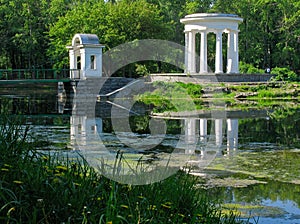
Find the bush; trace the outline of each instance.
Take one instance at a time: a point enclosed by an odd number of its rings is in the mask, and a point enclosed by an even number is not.
[[[246,63],[241,61],[239,64],[239,69],[241,74],[262,74],[265,72],[263,71],[265,70],[261,69],[255,67],[251,64]]]
[[[200,98],[202,95],[203,90],[202,89],[201,85],[192,83],[183,83],[179,82],[181,83],[176,83],[182,87],[187,90],[188,95],[189,95],[193,98]]]
[[[136,67],[136,73],[140,76],[146,76],[150,74],[146,66],[147,65],[143,65],[137,64],[135,65]]]
[[[298,81],[299,79],[296,73],[287,68],[283,67],[284,68],[278,67],[274,67],[276,68],[272,69],[271,74],[276,75],[275,77],[275,81]]]

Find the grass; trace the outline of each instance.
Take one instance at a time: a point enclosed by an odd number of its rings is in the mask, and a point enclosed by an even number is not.
[[[0,223],[7,223],[80,223],[84,224],[91,223],[186,223],[242,223],[233,212],[222,213],[222,208],[215,202],[210,200],[206,191],[195,187],[199,179],[181,171],[165,180],[153,184],[137,186],[120,184],[102,176],[87,164],[82,158],[74,159],[63,157],[58,154],[42,153],[32,148],[33,145],[28,143],[28,128],[22,125],[22,120],[13,118],[3,113],[0,117],[0,151]]]
[[[176,111],[180,111],[200,109],[203,107],[202,103],[203,102],[199,100],[202,94],[202,87],[199,85],[190,83],[188,84],[180,83],[154,82],[152,86],[156,89],[151,92],[146,92],[137,96],[136,95],[136,100],[142,102],[146,104],[153,105],[154,107],[153,111],[155,112]]]
[[[275,83],[271,82],[269,83],[257,85],[239,85],[229,86],[230,91],[236,93],[243,93],[247,92],[252,93],[257,93],[257,96],[250,96],[246,98],[249,99],[258,100],[261,99],[279,99],[286,98],[290,99],[295,98],[298,96],[300,91],[300,87],[298,83],[290,83],[292,82],[284,83],[285,82],[279,83]]]

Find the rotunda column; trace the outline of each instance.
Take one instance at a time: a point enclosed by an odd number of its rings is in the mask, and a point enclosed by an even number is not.
[[[208,32],[204,31],[199,32],[201,33],[200,50],[200,71],[199,73],[201,74],[206,73],[208,72],[207,67],[207,33]]]
[[[69,65],[70,73],[69,75],[71,79],[75,78],[74,73],[74,72],[76,72],[71,70],[76,69],[76,59],[75,52],[73,48],[74,47],[69,47]]]
[[[195,33],[192,31],[191,30],[188,34],[188,65],[188,72],[193,73],[197,72],[196,71],[195,54]]]
[[[189,59],[189,32],[185,31],[185,67],[184,72],[187,73],[188,73],[189,69],[188,65]]]
[[[238,42],[238,31],[233,31],[234,39],[234,51],[233,60],[232,69],[232,73],[239,73],[239,57]]]
[[[215,66],[215,73],[223,73],[223,67],[222,50],[222,36],[223,30],[217,30],[216,33],[216,49]]]
[[[230,30],[228,34],[228,38],[227,55],[227,73],[239,73],[239,69],[238,46],[238,31],[232,30]]]

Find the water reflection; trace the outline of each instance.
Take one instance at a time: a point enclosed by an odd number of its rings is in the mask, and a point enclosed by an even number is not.
[[[63,94],[62,90],[58,88],[57,83],[43,84],[28,84],[13,85],[9,85],[1,86],[0,91],[0,109],[2,113],[5,112],[10,114],[31,115],[42,115],[65,114],[70,113],[71,106],[72,100],[68,98]]]
[[[185,118],[181,120],[185,121],[184,122],[185,138],[187,143],[196,143],[198,141],[203,144],[207,144],[213,136],[215,140],[215,146],[220,149],[224,145],[223,140],[224,136],[227,136],[227,149],[226,153],[230,153],[233,150],[238,150],[238,119],[231,118],[227,119],[222,119],[192,118]],[[208,121],[210,123],[209,126],[214,127],[214,131],[212,129],[208,135]],[[204,155],[203,149],[200,155]],[[222,133],[225,131],[227,133]]]
[[[38,115],[70,114],[70,146],[76,150],[85,146],[92,145],[95,150],[94,140],[90,137],[95,137],[103,142],[105,149],[109,149],[109,153],[116,153],[120,150],[125,153],[131,153],[149,155],[147,159],[151,160],[155,157],[158,161],[161,154],[177,152],[181,157],[183,153],[188,155],[188,159],[192,164],[202,167],[206,166],[216,156],[228,155],[233,151],[237,150],[238,144],[238,120],[234,118],[222,119],[218,118],[216,119],[205,116],[187,117],[166,117],[162,118],[149,115],[152,109],[140,103],[134,103],[129,100],[125,100],[110,102],[96,102],[96,106],[92,104],[85,107],[80,107],[82,111],[74,111],[78,106],[65,97],[63,93],[58,93],[56,88],[50,85],[48,90],[38,91],[31,91],[32,87],[28,87],[27,91],[21,87],[18,91],[7,90],[7,94],[9,92],[15,93],[12,95],[2,95],[0,105],[11,114]],[[125,130],[115,130],[112,126],[111,114],[114,109],[114,120],[118,125],[119,129],[129,125]],[[40,135],[45,136],[45,128]],[[31,119],[30,123],[38,121]],[[223,139],[225,142],[227,136],[227,143],[223,144]],[[182,161],[180,161],[177,166],[182,165]],[[74,109],[71,115],[71,108]],[[91,112],[95,114],[91,117]]]
[[[85,146],[89,144],[88,140],[88,136],[92,134],[99,134],[103,133],[103,119],[101,118],[89,118],[86,116],[78,116],[74,115],[70,117],[70,135],[71,145],[76,145],[76,137],[81,140],[80,144],[85,145]],[[79,134],[80,136],[77,135]]]
[[[234,150],[238,149],[238,119],[228,119],[227,122],[227,151]]]
[[[96,104],[96,110],[95,117],[90,114],[91,109],[87,106],[88,110],[74,113],[70,119],[70,135],[71,143],[75,148],[85,152],[89,151],[99,161],[108,158],[102,158],[107,156],[114,161],[117,155],[121,152],[129,157],[129,153],[137,156],[131,156],[135,161],[142,157],[146,161],[155,161],[154,167],[160,162],[166,160],[166,155],[172,155],[171,162],[166,163],[169,167],[171,163],[176,168],[184,167],[187,162],[202,169],[206,167],[215,157],[222,156],[227,156],[235,153],[238,148],[238,127],[239,123],[237,118],[218,119],[198,116],[199,117],[165,117],[149,116],[148,110],[140,109],[143,105],[135,106],[134,110],[131,108],[124,108],[124,100],[122,105],[101,102],[101,118],[97,113],[98,109]],[[112,118],[110,112],[115,106],[120,112]],[[127,104],[132,106],[132,103]]]

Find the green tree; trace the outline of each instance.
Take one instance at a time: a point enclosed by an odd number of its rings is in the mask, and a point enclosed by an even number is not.
[[[63,16],[59,17],[59,19],[49,27],[49,41],[50,39],[49,47],[47,51],[47,55],[53,63],[53,66],[61,68],[68,65],[68,54],[66,46],[71,44],[72,37],[77,33],[94,33],[102,36],[103,30],[106,26],[103,26],[107,8],[103,1],[93,5],[92,1],[87,1],[80,4],[74,6]]]
[[[300,27],[299,23],[300,7],[299,1],[295,0],[227,0],[217,0],[212,8],[212,12],[220,12],[237,14],[244,19],[243,23],[240,26],[240,39],[239,43],[240,47],[240,59],[245,62],[261,68],[268,67],[288,67],[296,71],[300,65],[299,55],[300,51],[299,45]]]
[[[184,44],[184,37],[183,32],[184,28],[183,24],[180,23],[180,19],[189,14],[198,13],[202,13],[207,12],[210,8],[214,0],[183,0],[185,1],[179,0],[146,0],[150,3],[157,5],[159,8],[163,17],[165,23],[168,24],[172,32],[168,35],[168,40],[178,42],[176,43]]]
[[[271,67],[285,67],[299,73],[300,61],[299,55],[300,51],[300,25],[299,21],[300,9],[300,2],[296,0],[177,0],[64,0],[18,0],[12,1],[0,0],[0,37],[2,41],[0,48],[0,68],[27,68],[50,67],[54,64],[60,67],[68,64],[67,52],[65,48],[75,33],[95,33],[106,46],[106,50],[123,43],[137,39],[153,38],[166,39],[184,45],[183,25],[180,21],[186,14],[209,12],[219,12],[236,14],[245,19],[240,26],[240,60],[259,68]],[[209,49],[214,48],[213,41],[209,41]],[[165,66],[166,71],[171,70],[171,67]],[[156,66],[159,72],[161,66]]]
[[[85,1],[79,0],[40,0],[36,1],[32,0],[16,0],[14,1],[0,0],[0,14],[1,18],[0,23],[0,37],[2,41],[0,48],[0,68],[46,68],[52,66],[52,61],[48,59],[46,54],[49,44],[49,37],[48,33],[49,27],[57,22],[58,18],[63,16],[70,10],[77,5],[78,5]]]
[[[276,5],[281,14],[280,20],[278,22],[278,30],[280,39],[276,44],[276,51],[273,56],[273,60],[276,66],[287,67],[295,71],[299,69],[300,63],[299,53],[300,53],[299,43],[300,41],[300,25],[299,21],[300,9],[300,2],[297,0],[279,0]]]
[[[139,39],[155,38],[160,39],[167,39],[168,28],[163,22],[158,7],[143,0],[139,0],[135,1],[120,1],[113,3],[101,1],[86,1],[67,12],[65,16],[61,17],[54,25],[50,27],[49,34],[51,41],[48,54],[59,68],[68,65],[68,55],[66,45],[71,44],[72,37],[77,33],[93,33],[98,35],[101,43],[105,44],[106,50],[124,43]],[[131,69],[136,69],[133,64]]]
[[[1,18],[0,25],[0,35],[2,42],[0,57],[0,67],[25,68],[37,67],[44,66],[45,60],[46,62],[43,51],[45,50],[47,42],[45,33],[46,29],[46,19],[44,15],[45,9],[44,11],[45,2],[43,1],[25,0],[7,1],[1,0],[0,9]]]

